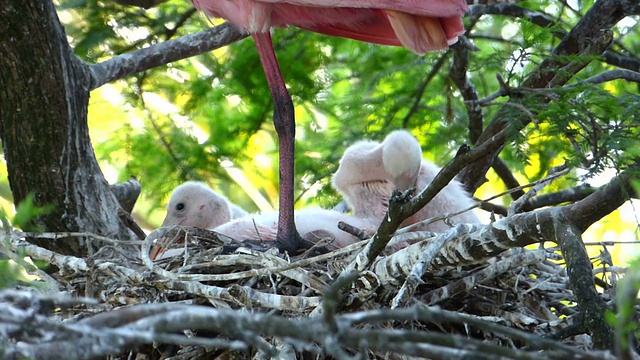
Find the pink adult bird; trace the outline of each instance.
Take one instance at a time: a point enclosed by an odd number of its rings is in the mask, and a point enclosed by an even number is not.
[[[377,44],[403,46],[418,54],[442,49],[455,42],[465,30],[461,18],[467,7],[465,0],[191,0],[197,9],[204,11],[207,15],[226,19],[236,26],[248,30],[255,41],[274,102],[274,124],[279,140],[280,175],[280,204],[278,224],[278,241],[281,250],[295,252],[303,246],[303,242],[294,224],[294,173],[295,127],[293,103],[279,68],[269,33],[271,27],[285,27],[289,25],[332,36],[344,37]]]

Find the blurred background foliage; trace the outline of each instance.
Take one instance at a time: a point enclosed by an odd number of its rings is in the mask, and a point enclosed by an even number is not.
[[[112,183],[136,176],[143,186],[143,195],[136,206],[134,217],[146,230],[160,226],[170,191],[184,180],[204,181],[250,212],[277,208],[278,179],[276,135],[272,122],[272,101],[253,41],[246,39],[224,48],[171,64],[99,88],[91,94],[89,117],[92,140],[105,176]],[[298,208],[315,205],[331,208],[341,200],[331,187],[331,177],[345,148],[361,138],[381,139],[393,129],[409,128],[422,144],[425,157],[441,166],[453,157],[459,147],[469,141],[467,111],[459,91],[448,76],[453,55],[451,50],[417,56],[402,48],[378,46],[345,39],[327,37],[294,28],[276,29],[273,36],[276,52],[296,107],[297,131],[296,167]],[[553,183],[545,192],[567,188],[589,181],[600,186],[626,165],[629,150],[638,151],[640,98],[637,84],[617,80],[597,86],[579,87],[554,93],[554,101],[542,104],[533,95],[527,105],[538,125],[530,125],[520,134],[514,134],[501,156],[522,185],[541,178],[552,167],[568,161],[577,168],[571,175]],[[147,9],[123,5],[111,0],[56,0],[57,11],[77,56],[91,64],[166,40],[195,32],[222,21],[207,18],[185,0],[169,0]],[[553,31],[569,31],[593,3],[589,1],[547,1],[525,1],[518,4],[546,14],[558,24],[546,30],[526,20],[488,14],[476,19],[465,19],[468,39],[479,49],[471,53],[468,75],[482,98],[499,90],[496,73],[515,88],[559,42]],[[615,212],[591,228],[587,240],[637,240],[638,212],[628,203],[621,211]],[[637,19],[625,19],[614,28],[616,41],[610,50],[637,59],[640,54],[640,34]],[[506,189],[493,171],[488,172],[488,182],[474,194],[484,200]],[[572,83],[613,68],[596,59]],[[5,167],[1,169],[0,193],[7,213],[12,208]],[[486,126],[505,99],[499,98],[483,109]],[[594,150],[608,149],[607,155],[590,162],[584,157]],[[504,196],[494,202],[508,206],[511,197]],[[619,246],[613,250],[628,253],[631,248]]]

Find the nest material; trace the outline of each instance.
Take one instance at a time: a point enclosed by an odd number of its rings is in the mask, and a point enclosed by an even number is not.
[[[46,259],[59,269],[48,278],[60,290],[74,296],[86,296],[98,300],[54,301],[63,311],[41,313],[42,321],[48,324],[63,320],[68,327],[54,335],[44,330],[26,335],[10,332],[10,343],[23,345],[12,350],[39,358],[48,352],[25,352],[29,344],[43,349],[59,340],[79,348],[99,340],[90,336],[81,343],[72,334],[80,326],[121,339],[112,343],[111,355],[116,358],[161,359],[264,358],[268,357],[299,358],[347,357],[358,354],[370,358],[404,358],[419,357],[442,358],[493,358],[497,355],[507,358],[608,358],[610,353],[591,351],[592,344],[588,334],[571,335],[571,325],[580,319],[560,254],[552,249],[528,250],[520,247],[508,250],[498,257],[463,266],[439,265],[425,257],[425,249],[413,244],[422,255],[417,258],[409,248],[382,256],[366,271],[352,272],[350,268],[367,243],[363,242],[322,254],[312,250],[293,258],[287,258],[272,249],[262,251],[268,244],[238,246],[222,236],[203,230],[165,229],[151,234],[141,246],[141,262],[120,243],[105,244],[98,253],[86,260],[60,255],[27,243],[20,234],[13,233],[11,245],[34,258]],[[149,246],[154,239],[173,235],[187,238],[184,245],[167,251],[164,258],[154,263],[147,256]],[[379,271],[381,261],[387,261],[384,267],[400,267],[407,276],[399,279],[397,270]],[[27,309],[42,306],[42,297],[29,298]],[[17,299],[27,295],[3,295],[0,301],[15,304]],[[421,241],[427,245],[444,237],[440,237]],[[554,341],[542,337],[562,339]]]

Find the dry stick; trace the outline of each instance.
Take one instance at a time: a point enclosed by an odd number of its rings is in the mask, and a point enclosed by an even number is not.
[[[482,320],[475,316],[423,305],[417,305],[407,308],[399,308],[392,310],[375,310],[351,314],[345,314],[341,316],[341,320],[353,327],[358,325],[383,323],[389,321],[414,321],[438,323],[448,323],[466,325],[489,332],[502,335],[512,339],[525,341],[535,348],[549,350],[558,350],[570,355],[574,354],[580,356],[585,359],[591,359],[595,360],[600,359],[612,358],[609,352],[583,351],[575,348],[571,346],[524,331],[500,325]]]
[[[530,187],[535,187],[550,180],[554,180],[558,177],[564,175],[564,174],[552,174],[542,179],[540,179],[528,184],[518,186],[507,190],[503,192],[482,200],[477,204],[453,213],[444,214],[439,216],[432,217],[413,224],[409,225],[397,230],[393,239],[389,244],[397,243],[403,241],[411,240],[412,236],[405,233],[413,232],[417,229],[438,221],[440,221],[448,219],[482,206],[480,203],[488,203],[490,201],[506,195],[514,193]],[[406,236],[397,236],[401,234],[406,234]],[[540,195],[545,197],[550,194]],[[580,199],[584,198],[586,195],[581,197]],[[546,201],[546,197],[545,199],[542,201]],[[538,198],[533,198],[534,200]]]
[[[166,228],[152,232],[143,244],[141,254],[143,262],[155,273],[162,277],[158,282],[159,286],[169,289],[184,291],[188,293],[204,297],[210,301],[224,307],[226,302],[242,306],[262,306],[267,308],[288,309],[308,308],[315,306],[319,303],[319,298],[310,297],[306,298],[263,293],[245,286],[232,286],[228,288],[204,285],[194,281],[179,281],[174,274],[155,265],[149,258],[149,245],[154,238],[164,236],[165,233],[172,233]],[[109,262],[100,261],[95,264],[96,269],[136,284],[148,284],[148,275],[137,270],[131,269]],[[87,263],[82,259],[59,255],[43,249],[35,249],[33,245],[27,247],[30,251],[57,265],[59,263],[76,270],[88,271]]]
[[[83,232],[26,232],[16,231],[16,235],[19,237],[40,238],[56,240],[63,239],[69,237],[84,237],[116,245],[121,244],[141,245],[144,241],[130,240],[122,240],[110,238],[103,236],[91,233]]]
[[[269,308],[284,309],[296,309],[317,306],[319,299],[312,297],[302,297],[263,293],[246,286],[233,285],[227,288],[209,285],[204,285],[196,281],[182,281],[178,279],[178,275],[163,269],[155,264],[150,260],[149,255],[150,243],[157,238],[162,238],[168,232],[168,228],[161,228],[152,232],[147,238],[141,248],[141,257],[144,264],[153,272],[171,281],[164,286],[202,296],[211,301],[219,302],[220,300],[243,306],[257,306]],[[136,276],[134,272],[129,276]],[[102,264],[103,267],[107,265]]]
[[[8,358],[34,358],[46,360],[50,359],[54,360],[60,358],[60,353],[64,353],[66,359],[81,359],[101,357],[118,352],[137,345],[155,342],[164,342],[179,345],[185,344],[215,346],[226,348],[244,349],[248,346],[242,342],[230,340],[226,341],[217,339],[189,338],[180,335],[156,333],[153,329],[137,329],[121,328],[114,322],[107,324],[96,321],[82,321],[75,323],[63,323],[38,315],[34,316],[33,311],[27,311],[13,308],[12,314],[13,320],[27,323],[44,331],[53,333],[49,337],[54,338],[59,337],[69,339],[65,341],[46,341],[35,343],[21,342],[0,350],[0,354]],[[113,317],[128,320],[119,324],[125,324],[136,321],[145,316],[135,316],[135,311],[131,311],[131,308],[125,308],[128,313],[123,313],[116,310],[110,312]],[[129,318],[133,314],[133,319]]]
[[[358,277],[358,272],[352,272],[337,279],[325,292],[322,303],[323,309],[322,317],[326,325],[328,332],[324,339],[327,350],[332,356],[341,359],[349,359],[348,355],[340,346],[340,337],[342,333],[336,318],[339,307],[343,302],[348,289],[351,285]]]
[[[465,152],[459,151],[455,158],[442,168],[429,185],[418,195],[407,203],[399,204],[400,200],[397,195],[392,197],[389,202],[389,209],[378,230],[372,238],[338,278],[355,270],[359,272],[366,270],[372,265],[376,258],[385,248],[393,234],[404,220],[417,212],[436,196],[440,190],[446,186],[457,174],[462,168],[491,152],[506,139],[508,129],[504,129],[487,141],[471,150]],[[317,316],[323,311],[320,305],[309,316]]]
[[[523,196],[516,200],[509,206],[507,216],[509,216],[520,212],[527,202],[541,190],[552,182],[561,177],[567,174],[570,170],[566,164],[553,168],[548,171],[548,175],[544,178],[538,181],[536,185],[534,186],[526,193]]]
[[[516,359],[539,360],[546,360],[551,357],[547,354],[539,354],[497,345],[490,343],[464,335],[452,334],[445,334],[437,332],[401,330],[397,330],[392,332],[381,330],[354,330],[347,332],[343,335],[343,341],[366,341],[370,348],[382,351],[387,350],[387,344],[409,343],[415,346],[404,348],[407,355],[423,357],[435,355],[435,358],[442,358],[443,354],[423,353],[420,344],[428,344],[435,345],[451,349],[472,351],[472,359]]]
[[[414,296],[417,286],[423,283],[421,279],[422,275],[431,268],[431,262],[442,248],[445,242],[450,241],[461,236],[465,229],[462,227],[456,227],[456,231],[449,231],[445,233],[447,235],[437,237],[431,242],[429,247],[423,251],[422,255],[419,261],[416,262],[399,291],[393,299],[391,305],[391,309],[410,303]]]
[[[422,301],[428,305],[432,305],[462,292],[471,290],[476,286],[484,281],[492,279],[512,269],[543,261],[546,259],[546,252],[543,250],[530,251],[503,259],[494,264],[488,266],[488,267],[476,272],[469,276],[429,292],[422,297]]]
[[[240,328],[252,334],[284,338],[288,342],[312,350],[311,342],[325,339],[330,330],[324,322],[305,319],[294,320],[271,316],[213,309],[209,307],[177,304],[145,304],[115,310],[72,324],[61,325],[43,317],[37,317],[42,324],[49,324],[46,328],[89,334],[94,338],[68,342],[64,347],[74,354],[78,346],[92,344],[96,336],[103,345],[99,350],[108,352],[154,341],[169,340],[168,342],[183,343],[179,337],[169,338],[167,333],[188,329],[207,329],[236,337]],[[448,322],[458,324],[468,324],[483,330],[505,335],[511,338],[524,340],[539,348],[568,352],[588,359],[605,358],[606,353],[585,353],[572,347],[517,330],[485,322],[472,316],[422,306],[405,309],[368,311],[336,316],[335,321],[341,328],[395,321]],[[343,332],[339,338],[341,346],[378,348],[384,351],[402,351],[409,354],[422,354],[421,342],[425,342],[458,346],[467,341],[467,337],[431,336],[421,331],[406,331],[388,330],[372,332],[348,329]],[[29,345],[31,357],[46,356],[55,344],[40,343]],[[476,340],[469,343],[471,347],[484,353],[510,351],[497,347],[487,346]],[[531,353],[517,351],[510,354],[512,358],[527,358]],[[256,337],[244,338],[255,346]],[[22,311],[25,316],[33,317],[32,312]],[[11,347],[7,351],[15,353],[16,347]],[[409,342],[414,347],[402,347]],[[93,352],[94,356],[107,354]],[[96,347],[91,347],[91,351],[96,351]]]
[[[221,281],[236,280],[249,277],[260,276],[267,276],[276,273],[280,273],[312,288],[317,291],[320,291],[326,287],[326,283],[298,265],[293,267],[280,257],[267,253],[254,251],[240,248],[238,251],[243,252],[246,256],[262,258],[261,264],[268,267],[260,269],[253,269],[237,273],[227,274],[174,274],[163,269],[160,271],[158,266],[150,260],[147,249],[149,245],[154,239],[166,237],[166,233],[169,233],[176,229],[179,230],[178,234],[184,231],[186,237],[190,232],[185,229],[169,227],[167,228],[161,228],[149,234],[141,250],[141,256],[145,264],[150,270],[177,281]],[[209,232],[213,235],[221,235],[214,232]]]
[[[62,288],[61,284],[49,274],[31,263],[26,261],[23,257],[18,255],[13,251],[18,251],[18,247],[14,246],[14,237],[17,237],[15,232],[6,233],[8,232],[3,232],[0,236],[0,254],[3,254],[20,266],[22,266],[28,274],[38,276],[52,290],[60,291]],[[12,249],[6,249],[4,245],[8,243]],[[36,247],[38,246],[32,245],[30,245]]]
[[[39,260],[44,260],[51,264],[52,264],[61,269],[75,273],[85,272],[89,269],[87,264],[84,259],[72,256],[62,255],[30,243],[24,240],[22,236],[25,233],[18,233],[11,237],[10,245],[12,250],[17,251],[23,251],[32,258]],[[89,235],[81,233],[77,236],[87,236]]]

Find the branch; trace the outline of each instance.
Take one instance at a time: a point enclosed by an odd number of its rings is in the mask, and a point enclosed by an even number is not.
[[[580,232],[584,231],[590,226],[619,207],[632,197],[638,197],[631,184],[631,180],[637,179],[639,163],[637,161],[635,166],[625,171],[613,179],[610,183],[596,191],[582,200],[567,206],[568,210],[567,216],[577,225]]]
[[[450,52],[451,51],[447,51],[439,57],[432,67],[430,71],[425,78],[421,83],[418,88],[415,92],[415,94],[412,106],[402,120],[403,128],[409,127],[408,123],[411,118],[418,110],[425,91],[433,79],[439,72],[441,68],[445,63],[449,56]]]
[[[100,63],[90,66],[91,78],[88,90],[93,90],[103,85],[152,68],[165,65],[171,62],[187,58],[226,46],[248,36],[248,34],[239,30],[229,23],[225,23],[200,32],[171,40],[126,54],[121,55]]]
[[[605,72],[568,86],[564,86],[565,89],[573,88],[590,84],[600,84],[606,82],[620,79],[635,82],[640,83],[640,73],[634,71],[619,69]]]
[[[469,6],[468,16],[495,15],[500,15],[519,18],[523,18],[543,28],[551,27],[557,24],[556,22],[550,15],[513,4],[509,4],[503,3],[504,4],[488,5],[477,5]],[[562,38],[566,33],[560,29],[555,28],[552,33],[555,37]]]
[[[582,229],[576,225],[574,218],[567,217],[566,213],[562,211],[556,211],[555,232],[555,240],[560,246],[565,259],[571,287],[575,295],[579,307],[583,313],[586,328],[590,332],[596,349],[614,349],[614,340],[612,328],[606,323],[605,314],[608,308],[596,290],[595,283],[592,272],[592,265],[581,238]]]
[[[131,213],[140,194],[141,190],[141,185],[135,177],[131,177],[127,182],[114,184],[109,186],[111,191],[116,197],[122,208],[129,213]]]
[[[561,86],[575,74],[588,64],[592,57],[587,55],[601,55],[609,45],[611,40],[611,33],[609,29],[620,20],[631,13],[637,12],[640,5],[629,0],[597,1],[582,18],[563,39],[553,51],[549,57],[543,60],[533,72],[526,78],[520,87],[527,88],[546,88],[552,85]],[[519,131],[527,125],[531,120],[525,116],[519,114],[515,120],[513,115],[506,112],[506,107],[501,109],[485,130],[478,140],[478,145],[506,128],[512,128],[511,132]],[[484,159],[464,169],[460,175],[468,191],[472,193],[485,181],[484,177],[493,160],[503,148],[501,146]],[[571,61],[576,58],[567,55],[583,55],[577,60]],[[539,101],[549,101],[545,97]],[[515,103],[516,99],[509,100]]]
[[[557,23],[550,15],[512,4],[498,4],[496,5],[475,5],[469,7],[469,17],[485,15],[500,15],[518,18],[524,18],[543,28],[555,26]],[[606,63],[612,65],[634,71],[640,71],[640,61],[636,58],[617,54],[606,50],[603,54]],[[628,15],[637,14],[637,5],[633,3],[627,4],[631,1],[625,1],[620,7],[627,7]],[[555,38],[562,39],[568,32],[556,26],[552,34]],[[476,34],[470,35],[469,38],[484,38],[496,41],[506,41],[503,39],[498,39]],[[513,40],[508,41],[513,43]]]
[[[469,140],[474,145],[482,132],[484,120],[481,107],[473,103],[479,99],[478,94],[472,82],[467,78],[467,74],[469,63],[469,50],[474,48],[466,37],[461,36],[458,42],[450,47],[453,50],[454,58],[449,75],[462,94],[469,117]]]
[[[514,214],[522,211],[527,202],[535,196],[539,192],[553,181],[566,174],[569,172],[569,167],[565,164],[553,168],[549,170],[547,176],[542,179],[537,181],[535,185],[531,187],[531,189],[521,197],[518,199],[514,200],[508,209],[508,215]]]
[[[156,6],[167,1],[168,0],[113,0],[117,3],[122,4],[120,5],[133,6],[140,7],[146,9],[148,9]]]
[[[420,241],[383,258],[376,260],[372,267],[372,271],[377,274],[383,286],[388,283],[395,284],[409,276],[413,267],[421,258],[432,242],[437,242],[443,237],[448,237],[455,233],[455,239],[447,240],[432,259],[431,266],[440,270],[445,270],[480,263],[509,249],[538,243],[543,240],[553,241],[556,236],[555,230],[558,213],[564,213],[568,219],[572,219],[573,223],[581,233],[588,227],[620,206],[630,197],[631,181],[638,178],[638,174],[629,170],[616,177],[607,185],[601,188],[577,203],[553,208],[549,208],[513,215],[483,226],[467,224],[460,224],[446,232],[431,238],[427,241]]]
[[[583,199],[593,193],[596,189],[592,188],[589,184],[584,184],[573,188],[567,189],[552,193],[540,195],[533,198],[528,201],[524,208],[527,211],[547,206],[556,205],[566,202],[574,202]]]
[[[611,359],[608,352],[585,351],[533,334],[484,321],[474,316],[423,306],[400,309],[363,311],[336,316],[328,323],[320,318],[308,318],[288,319],[282,316],[212,308],[200,305],[171,303],[135,305],[117,309],[80,320],[73,320],[62,323],[39,314],[37,310],[40,302],[29,300],[25,306],[18,306],[15,299],[26,298],[18,293],[0,292],[0,316],[8,321],[0,324],[0,329],[7,328],[12,330],[13,339],[29,341],[8,342],[0,350],[0,355],[6,358],[23,358],[56,359],[63,350],[67,359],[80,359],[102,357],[119,353],[136,346],[158,342],[172,344],[195,344],[225,349],[241,350],[251,346],[264,352],[267,356],[278,357],[280,351],[266,342],[264,338],[275,338],[300,350],[319,355],[335,354],[347,358],[345,348],[371,350],[417,356],[428,356],[436,358],[471,358],[492,359],[498,354],[506,358],[529,359],[557,359],[577,357],[585,359]],[[420,328],[412,330],[399,330],[380,325],[398,321],[402,322],[443,323],[467,327],[529,343],[530,349],[522,350],[501,346],[463,335],[451,335],[425,331]],[[191,336],[177,335],[185,330],[207,330],[221,335],[213,339]],[[38,335],[26,334],[13,324],[38,326]],[[329,351],[333,346],[338,352]]]
[[[622,68],[634,71],[640,71],[640,61],[636,58],[612,53],[608,51],[603,54],[606,62],[609,64]]]
[[[505,185],[509,189],[518,189],[520,185],[517,180],[504,161],[498,157],[496,157],[493,162],[492,167],[496,173],[501,179]],[[512,199],[515,200],[519,198],[525,194],[523,190],[520,189],[513,192],[511,194]]]

